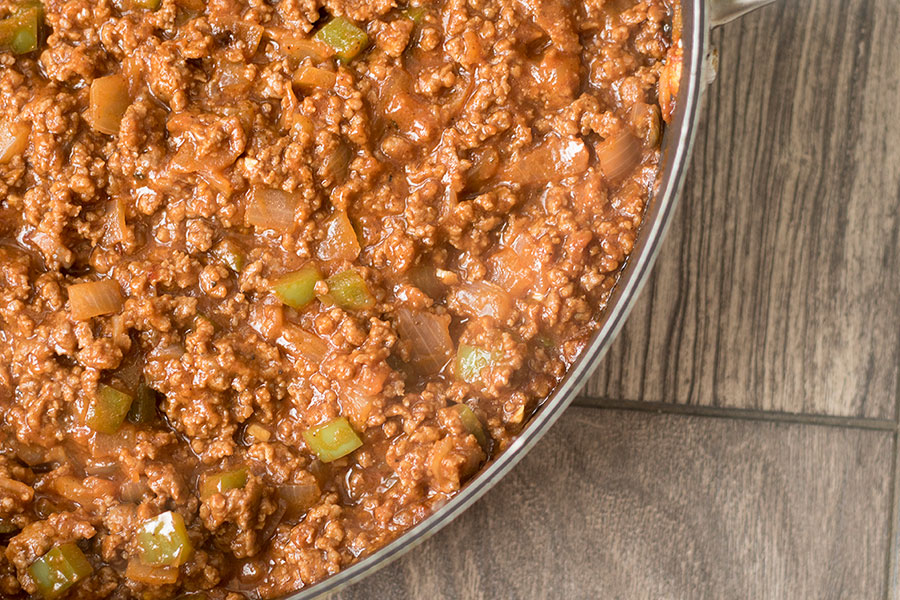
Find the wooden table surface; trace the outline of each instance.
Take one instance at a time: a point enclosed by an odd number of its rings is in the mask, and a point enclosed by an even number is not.
[[[715,31],[712,42],[720,51],[719,77],[710,90],[681,205],[650,282],[623,331],[580,400],[505,480],[461,517],[411,554],[337,596],[343,599],[749,599],[900,598],[898,579],[898,400],[900,396],[900,4],[897,0],[783,0]]]

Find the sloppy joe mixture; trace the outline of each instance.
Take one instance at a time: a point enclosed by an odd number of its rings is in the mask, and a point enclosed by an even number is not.
[[[606,300],[630,251],[655,184],[662,122],[672,113],[680,71],[677,10],[659,0],[329,0],[0,0],[0,598],[270,599],[313,584],[371,553],[428,516],[512,441],[563,376],[598,326]]]

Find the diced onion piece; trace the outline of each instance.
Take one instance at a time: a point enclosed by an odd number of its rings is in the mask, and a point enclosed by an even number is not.
[[[112,434],[116,433],[126,418],[133,400],[132,396],[105,384],[100,384],[95,397],[91,400],[86,413],[85,422],[90,428],[101,433]]]
[[[118,486],[108,479],[118,477],[120,469],[118,463],[101,460],[97,460],[86,464],[84,468],[85,472],[90,478],[91,483],[96,484],[100,481],[104,481],[115,487]]]
[[[175,583],[178,579],[179,571],[178,567],[174,566],[153,566],[145,564],[140,558],[135,557],[129,560],[125,573],[125,577],[130,580],[149,585],[158,586]]]
[[[244,93],[249,89],[252,84],[252,71],[248,72],[247,64],[243,63],[236,63],[224,60],[218,62],[215,68],[218,74],[217,86],[223,92],[230,95],[239,95]]]
[[[386,363],[382,362],[377,365],[361,367],[354,378],[341,382],[339,396],[341,414],[347,416],[353,426],[363,430],[379,401],[379,397],[383,390],[393,371]]]
[[[144,424],[149,423],[155,420],[157,416],[157,403],[158,397],[157,392],[145,384],[141,383],[138,387],[137,392],[132,402],[126,418],[131,422],[137,424]]]
[[[525,292],[534,281],[534,273],[527,261],[522,258],[516,251],[509,247],[504,247],[489,258],[493,274],[492,280],[513,297],[519,296]]]
[[[597,155],[601,171],[607,180],[615,183],[627,176],[640,162],[642,149],[640,140],[629,131],[623,130],[600,143],[597,147]]]
[[[677,105],[677,98],[682,76],[683,56],[683,49],[680,42],[670,48],[667,53],[658,83],[657,95],[663,119],[667,124],[672,121]]]
[[[309,58],[314,62],[322,62],[334,53],[330,47],[318,40],[309,38],[296,32],[288,30],[277,35],[277,41],[280,49],[286,55],[299,60]]]
[[[346,270],[327,279],[329,291],[326,298],[342,308],[350,310],[363,310],[370,309],[374,306],[376,301],[362,276],[354,270]]]
[[[228,266],[234,273],[240,273],[244,267],[245,261],[245,256],[242,250],[237,243],[229,239],[225,239],[216,246],[213,250],[213,254]]]
[[[231,18],[226,25],[227,30],[231,34],[235,41],[241,42],[247,56],[254,54],[258,49],[265,32],[265,28],[257,24],[241,18]]]
[[[62,497],[86,507],[91,505],[95,496],[86,487],[81,480],[75,477],[67,475],[62,475],[52,481],[52,489]]]
[[[303,432],[303,437],[311,451],[316,454],[322,462],[328,463],[345,456],[362,446],[362,441],[345,417],[339,417],[333,420]]]
[[[410,269],[409,274],[410,279],[415,286],[433,300],[440,300],[445,294],[446,289],[444,284],[439,277],[434,266],[422,264],[416,265]]]
[[[15,11],[13,15],[0,21],[0,50],[20,54],[31,52],[37,49],[40,38],[43,21],[43,7],[38,3],[30,2]]]
[[[137,532],[137,540],[143,563],[153,566],[179,566],[189,560],[193,550],[185,525],[183,518],[179,513],[168,511],[145,521]]]
[[[290,484],[282,485],[277,488],[277,492],[287,505],[287,510],[284,516],[288,518],[296,518],[300,516],[315,504],[321,496],[320,488],[314,483],[308,484]]]
[[[267,442],[271,439],[271,432],[264,427],[256,423],[250,423],[246,429],[246,434],[252,441]]]
[[[656,147],[659,141],[661,127],[660,122],[660,113],[658,105],[641,102],[637,102],[633,106],[630,112],[630,120],[633,127],[640,136],[647,147]]]
[[[337,211],[322,224],[326,230],[326,237],[318,247],[317,256],[324,261],[335,261],[339,260],[352,261],[358,257],[361,249],[357,236],[349,219],[344,211]]]
[[[283,113],[283,117],[289,124],[289,128],[296,127],[310,136],[312,136],[314,132],[314,126],[312,120],[307,116],[297,112],[292,112],[290,113]]]
[[[34,495],[34,491],[32,487],[20,481],[4,476],[0,476],[0,492],[3,492],[3,496],[12,499],[16,499],[22,502],[30,502]]]
[[[50,462],[48,449],[37,446],[20,444],[16,446],[16,457],[23,461],[26,465],[33,467]],[[60,448],[58,446],[54,448]]]
[[[336,74],[331,71],[317,67],[305,65],[299,68],[295,73],[293,79],[293,83],[298,86],[307,89],[330,89],[336,84]]]
[[[340,402],[342,412],[347,415],[352,425],[362,428],[368,420],[374,407],[375,392],[367,388],[363,385],[359,385],[356,380],[348,382],[342,383],[341,387]]]
[[[477,440],[482,447],[486,447],[488,443],[488,439],[485,433],[482,423],[471,408],[464,404],[456,404],[451,408],[457,412],[463,425],[469,433],[475,436]]]
[[[85,556],[75,543],[70,542],[55,547],[31,564],[28,570],[38,590],[45,599],[54,600],[60,597],[75,584],[89,576],[94,570]]]
[[[483,281],[466,283],[457,288],[454,295],[454,300],[464,312],[474,317],[489,316],[499,321],[503,321],[508,318],[512,307],[512,300],[508,292],[493,284]]]
[[[150,491],[148,485],[143,481],[126,481],[119,487],[119,495],[123,501],[136,504],[140,504],[145,494]]]
[[[113,135],[118,133],[122,119],[131,101],[127,82],[123,76],[117,74],[96,79],[91,83],[90,94],[90,121],[93,128],[102,133]]]
[[[243,488],[247,483],[249,478],[249,474],[246,467],[239,467],[241,468],[214,474],[209,474],[205,475],[200,485],[200,496],[201,500],[207,500],[215,494],[224,493],[230,490]]]
[[[413,311],[402,307],[397,310],[397,330],[400,338],[409,344],[410,358],[416,366],[427,372],[437,372],[441,370],[450,358],[453,352],[453,344],[449,332],[449,315],[438,316],[426,311]]]
[[[283,325],[281,333],[276,342],[282,348],[293,358],[301,358],[307,361],[311,366],[317,366],[325,359],[329,350],[327,343],[317,335],[308,332],[298,326],[288,323]]]
[[[507,177],[524,184],[543,184],[549,181],[559,181],[567,177],[578,175],[582,173],[587,169],[590,159],[589,151],[583,141],[577,138],[564,139],[553,136],[549,136],[539,145],[506,168]]]
[[[128,236],[128,231],[126,219],[126,211],[124,202],[120,197],[112,202],[107,232],[110,241],[121,243],[125,243]]]
[[[500,157],[498,152],[493,146],[487,146],[476,151],[472,158],[472,165],[467,174],[467,187],[473,189],[482,186],[490,180],[497,172],[500,166]]]
[[[97,316],[113,314],[122,309],[123,300],[118,283],[115,280],[103,280],[72,285],[68,287],[68,293],[71,317],[77,320],[86,320]]]
[[[295,216],[299,201],[298,195],[285,192],[281,190],[258,186],[253,186],[251,203],[246,212],[246,219],[249,224],[264,229],[269,229],[281,233],[288,233],[292,231],[295,225]]]
[[[106,478],[90,475],[83,480],[70,476],[63,476],[57,481],[55,486],[61,495],[79,504],[89,512],[96,514],[104,510],[103,506],[104,500],[115,496],[118,489],[118,484]],[[97,466],[90,469],[94,471],[103,471],[101,467]],[[117,465],[111,465],[111,469],[117,469]]]
[[[350,146],[344,143],[338,143],[333,150],[324,156],[320,173],[322,180],[320,184],[328,187],[336,185],[342,182],[347,176],[354,153]]]
[[[456,373],[459,378],[470,384],[483,383],[482,372],[485,368],[491,367],[496,360],[494,353],[488,350],[478,347],[464,344],[459,346],[456,362]]]
[[[315,39],[333,48],[337,56],[345,62],[352,60],[367,48],[369,44],[369,39],[366,32],[345,18],[341,17],[335,17],[314,35]]]
[[[301,309],[308,305],[315,297],[315,284],[322,279],[322,275],[314,265],[307,265],[299,270],[284,276],[274,282],[273,287],[276,296],[286,305],[296,309]]]
[[[150,356],[155,360],[162,361],[179,360],[185,353],[185,348],[179,343],[171,343],[173,344],[162,345],[158,346],[150,351]]]
[[[30,131],[29,125],[17,122],[0,121],[0,164],[6,164],[14,158],[23,154],[27,148]]]

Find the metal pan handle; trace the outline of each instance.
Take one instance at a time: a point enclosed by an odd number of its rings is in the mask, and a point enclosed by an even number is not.
[[[745,14],[753,10],[774,2],[774,0],[709,0],[709,13],[710,25],[714,27],[721,25]]]

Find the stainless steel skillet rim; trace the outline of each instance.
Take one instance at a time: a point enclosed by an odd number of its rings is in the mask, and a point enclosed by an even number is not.
[[[640,233],[627,265],[610,299],[602,326],[557,388],[510,447],[474,478],[452,499],[423,521],[389,544],[344,570],[310,587],[286,596],[281,600],[310,600],[331,594],[385,566],[438,531],[476,501],[514,467],[548,430],[575,398],[621,328],[649,274],[671,220],[683,182],[693,141],[703,93],[710,17],[704,0],[684,0],[683,5],[683,29],[684,61],[675,119],[666,129],[658,192],[648,207]]]

